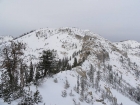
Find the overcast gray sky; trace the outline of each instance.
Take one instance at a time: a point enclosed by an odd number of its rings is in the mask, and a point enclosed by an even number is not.
[[[77,27],[83,29],[88,29],[112,41],[117,41],[131,39],[136,40],[140,42],[140,0],[0,0],[0,35],[7,35],[18,36],[33,29],[36,29],[48,27],[52,28],[67,27]]]

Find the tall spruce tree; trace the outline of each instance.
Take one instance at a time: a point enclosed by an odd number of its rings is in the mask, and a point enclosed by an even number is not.
[[[33,81],[33,76],[34,74],[33,69],[33,65],[31,61],[30,66],[30,73],[29,82]]]
[[[84,96],[85,87],[86,83],[86,81],[84,77],[81,77],[81,96]]]
[[[79,76],[78,74],[77,81],[77,93],[79,93],[79,87],[80,85],[79,80]]]
[[[13,100],[19,97],[20,91],[19,91],[21,87],[20,88],[19,80],[20,82],[20,77],[19,72],[21,72],[20,70],[21,64],[20,62],[24,59],[22,58],[24,55],[23,50],[25,50],[25,45],[21,43],[19,43],[11,42],[9,46],[5,46],[2,53],[2,59],[3,57],[2,66],[1,66],[4,70],[4,74],[2,75],[3,81],[2,79],[3,85],[3,93],[4,99],[6,102],[10,102],[8,101]]]
[[[35,78],[34,85],[39,85],[39,79],[43,77],[42,76],[39,70],[38,71],[38,67],[37,66],[35,74]]]
[[[50,50],[46,50],[48,51],[43,51],[43,53],[41,57],[40,56],[40,61],[38,66],[38,70],[41,71],[43,71],[43,75],[44,77],[48,74],[50,77],[52,73],[53,74],[57,72],[56,70],[57,64],[56,59],[55,61],[55,57],[52,51]]]
[[[74,67],[78,66],[77,65],[77,58],[75,56],[73,66]]]
[[[92,83],[92,87],[94,87],[94,71],[95,73],[92,63],[91,65],[89,74],[90,82]]]
[[[100,88],[99,87],[99,83],[101,78],[100,71],[97,71],[96,84],[96,89]]]

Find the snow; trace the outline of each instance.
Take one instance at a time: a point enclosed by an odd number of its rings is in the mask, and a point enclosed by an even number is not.
[[[73,90],[73,88],[75,85],[77,81],[77,76],[78,74],[74,71],[65,71],[61,72],[53,76],[55,77],[51,78],[48,78],[44,80],[43,81],[41,85],[37,88],[41,94],[43,98],[43,103],[38,104],[41,105],[44,103],[46,104],[44,105],[73,105],[73,101],[71,100],[76,99],[76,101],[81,103],[81,105],[89,105],[88,103],[84,102],[80,102],[79,99],[80,96]],[[137,105],[137,104],[121,94],[117,91],[113,89],[112,90],[113,96],[117,97],[118,103],[123,103],[123,105]],[[94,104],[95,105],[103,105],[102,103],[98,102],[97,102],[94,100],[99,99],[100,97],[98,92],[97,94],[93,88],[91,88],[88,90],[93,92],[94,99],[93,100],[95,101]],[[67,89],[64,89],[65,80],[67,79],[70,85],[71,86]],[[63,98],[61,95],[63,90],[66,90],[67,92],[67,97]],[[36,91],[36,88],[33,84],[30,89],[33,91]],[[7,103],[3,103],[2,99],[1,101],[0,99],[0,105],[8,105]],[[72,90],[74,95],[73,97],[69,96],[69,94],[71,91]],[[15,101],[14,103],[13,101],[11,105],[14,105],[19,101]],[[54,80],[56,77],[58,81],[58,83],[55,83]],[[106,103],[110,104],[106,99],[105,101]],[[102,85],[104,86],[103,84],[105,83],[101,82]]]
[[[116,96],[119,103],[123,103],[123,105],[138,105],[136,103],[132,101],[128,98],[121,94],[117,91],[116,90],[112,90],[112,92],[115,96],[115,98]]]
[[[96,69],[96,71],[99,70],[102,72],[103,68],[103,65],[99,65],[99,61],[100,62],[97,58],[97,54],[104,52],[110,53],[109,54],[110,60],[106,61],[106,65],[111,65],[114,73],[118,73],[119,76],[123,75],[122,76],[123,80],[127,83],[136,88],[140,83],[140,79],[136,78],[134,71],[134,70],[131,69],[134,68],[134,65],[131,67],[128,66],[128,62],[127,59],[130,58],[132,64],[133,63],[135,62],[138,66],[137,70],[138,69],[139,71],[140,61],[140,48],[139,50],[140,43],[131,40],[120,42],[113,43],[94,33],[88,30],[83,30],[76,28],[72,28],[64,27],[58,29],[44,28],[33,31],[33,32],[15,39],[12,41],[18,42],[22,42],[26,44],[27,46],[26,50],[24,51],[26,58],[26,60],[28,64],[29,64],[31,60],[34,64],[38,62],[38,57],[39,59],[40,53],[44,50],[49,50],[47,49],[53,50],[53,49],[57,51],[57,58],[62,60],[65,56],[66,57],[70,58],[74,52],[79,52],[77,51],[83,50],[82,54],[76,56],[77,60],[77,61],[81,59],[87,51],[90,51],[90,55],[88,55],[86,60],[85,61],[78,69],[78,67],[71,69],[73,70],[68,70],[61,72],[57,74],[52,78],[46,78],[38,88],[43,98],[43,103],[38,104],[41,105],[46,102],[46,105],[73,105],[73,99],[75,99],[77,103],[79,102],[83,105],[90,105],[84,101],[85,102],[80,102],[79,99],[80,95],[76,93],[73,89],[74,87],[77,83],[77,78],[78,72],[75,71],[81,71],[81,72],[85,71],[87,73],[90,69],[90,64],[92,64]],[[117,97],[118,103],[123,103],[123,105],[138,105],[127,97],[123,95],[114,89],[112,89],[113,96]],[[89,87],[88,91],[92,91],[93,95],[94,105],[103,105],[102,103],[94,101],[97,99],[101,98],[101,93],[97,92],[96,93],[94,88]],[[8,44],[7,41],[12,40],[12,38],[6,37],[5,37],[4,41],[2,36],[2,39],[0,36],[0,43],[3,43],[0,45],[1,49],[5,43]],[[66,80],[67,79],[70,85],[69,89],[64,89],[64,85]],[[68,91],[67,92],[67,97],[63,98],[60,93],[64,90]],[[103,90],[105,85],[109,85],[106,82],[102,81],[100,82],[101,88]],[[121,55],[124,59],[124,64],[120,63],[120,59]],[[0,105],[7,105],[7,103],[3,103],[3,99],[0,99]],[[32,84],[31,89],[32,91],[36,91],[36,87]],[[18,100],[14,101],[13,101],[11,105],[15,105],[20,101]],[[70,91],[72,90],[74,95],[73,97],[69,96]],[[75,58],[71,58],[70,64],[73,64]],[[111,105],[111,103],[106,99],[105,101],[107,105]],[[58,83],[54,83],[54,78],[58,78]],[[85,36],[90,36],[90,38],[85,40],[84,41]],[[80,36],[82,38],[81,39],[76,37],[76,35]],[[127,51],[127,56],[126,56],[122,53],[126,53]]]
[[[0,44],[3,43],[5,43],[13,39],[13,37],[11,36],[0,36]]]

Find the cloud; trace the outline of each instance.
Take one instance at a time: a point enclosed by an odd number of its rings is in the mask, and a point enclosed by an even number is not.
[[[85,0],[11,0],[13,1],[5,0],[0,0],[0,35],[10,35],[17,36],[23,33],[31,30],[34,29],[49,27],[53,28],[66,27],[77,27],[83,29],[88,29],[96,33],[98,33],[102,36],[113,41],[126,40],[124,39],[130,38],[138,40],[138,36],[140,32],[138,28],[140,27],[140,21],[139,23],[140,15],[140,5],[139,7],[140,1],[138,0]]]

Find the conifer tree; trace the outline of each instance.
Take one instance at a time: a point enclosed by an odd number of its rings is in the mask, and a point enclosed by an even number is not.
[[[71,62],[71,55],[69,59]]]
[[[101,78],[100,71],[97,71],[96,83],[96,87],[98,90],[99,86],[99,83]]]
[[[84,96],[84,94],[86,82],[85,78],[82,77],[81,80],[81,96]]]
[[[91,82],[93,87],[94,87],[94,71],[95,73],[92,63],[91,65],[89,74],[90,82]]]
[[[64,85],[65,89],[66,89],[70,87],[70,85],[67,79],[66,78],[65,87]]]
[[[29,75],[25,75],[27,71],[27,66],[23,61],[23,59],[20,63],[20,86],[23,88],[25,84],[25,83],[28,84],[25,82],[29,82],[27,81],[28,79],[27,80],[28,76]]]
[[[21,88],[19,83],[20,75],[18,75],[20,70],[20,62],[24,59],[22,58],[24,55],[23,50],[25,50],[25,45],[21,43],[19,43],[11,42],[9,46],[5,46],[2,53],[2,59],[3,57],[2,66],[1,66],[4,70],[4,74],[2,74],[3,82],[2,80],[3,84],[3,93],[4,99],[6,102],[10,102],[10,100],[13,100],[17,98],[18,97],[19,97],[20,92],[20,88]]]
[[[39,83],[39,79],[42,78],[41,72],[37,69],[39,68],[36,68],[35,76],[35,80],[34,85],[37,85],[38,87]]]
[[[56,60],[55,62],[55,57],[52,51],[48,50],[47,51],[43,51],[43,53],[41,57],[40,56],[40,61],[38,67],[40,71],[43,71],[43,75],[44,77],[48,74],[50,77],[52,73],[53,74],[57,72],[56,70],[57,64]]]
[[[78,66],[77,65],[77,58],[75,56],[73,66],[74,67]]]
[[[57,67],[60,72],[62,68],[62,62],[60,58],[57,65],[59,65]]]
[[[30,66],[30,72],[29,76],[30,74],[29,81],[29,82],[33,81],[33,76],[34,74],[33,69],[33,65],[31,61]]]
[[[79,80],[79,76],[78,74],[77,81],[77,93],[79,93],[79,85],[80,87]]]
[[[34,94],[34,102],[37,104],[42,101],[42,96],[41,96],[39,91],[37,90]]]

